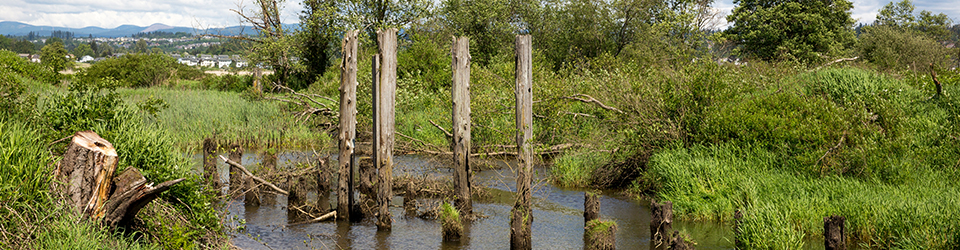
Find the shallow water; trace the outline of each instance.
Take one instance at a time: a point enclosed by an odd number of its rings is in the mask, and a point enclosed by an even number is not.
[[[451,243],[441,242],[440,224],[436,221],[403,216],[402,197],[394,197],[391,212],[393,219],[393,230],[386,232],[378,232],[373,220],[368,218],[359,223],[327,222],[288,226],[285,196],[278,196],[277,204],[260,206],[245,206],[241,200],[228,201],[223,207],[227,216],[225,226],[230,229],[233,244],[243,249],[509,249],[509,217],[513,202],[513,191],[516,183],[511,163],[507,161],[492,162],[504,168],[482,170],[474,174],[474,181],[481,186],[489,187],[492,198],[474,201],[474,211],[483,217],[465,225],[465,236],[458,242]],[[536,167],[533,207],[532,240],[533,249],[583,249],[583,189],[558,188],[546,181],[549,169],[544,167]],[[601,219],[616,221],[618,228],[616,238],[618,249],[649,249],[650,234],[649,227],[650,212],[647,203],[620,196],[610,190],[601,195]],[[689,233],[697,243],[697,249],[733,249],[733,235],[730,226],[707,222],[690,223],[686,222],[674,222],[674,229]],[[452,176],[449,168],[431,158],[414,155],[395,156],[395,175],[427,175],[448,177]],[[295,154],[287,153],[280,156],[278,163],[281,167],[312,158],[303,153]],[[241,163],[248,167],[255,166],[258,160],[255,154],[245,154]],[[421,205],[432,201],[420,200]],[[221,164],[221,173],[227,167]],[[225,172],[220,177],[227,180]],[[335,196],[330,198],[335,202]]]

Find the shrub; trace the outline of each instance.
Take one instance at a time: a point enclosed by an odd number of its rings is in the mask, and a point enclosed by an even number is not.
[[[118,58],[110,58],[96,63],[78,75],[83,81],[92,82],[101,79],[112,78],[118,80],[126,87],[147,87],[160,85],[172,77],[176,76],[182,79],[193,79],[202,74],[196,69],[177,63],[175,59],[166,55],[160,54],[128,54]]]
[[[929,64],[943,66],[949,62],[949,58],[953,53],[932,39],[915,31],[886,26],[869,26],[864,28],[864,32],[861,36],[858,51],[863,58],[882,68],[899,70],[906,69],[911,69],[925,71]]]

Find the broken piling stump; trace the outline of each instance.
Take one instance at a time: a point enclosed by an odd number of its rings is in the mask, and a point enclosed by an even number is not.
[[[584,226],[586,227],[588,223],[592,220],[599,219],[600,211],[600,207],[599,194],[592,192],[585,192],[584,195],[585,196],[584,201]]]
[[[216,156],[217,144],[214,138],[205,138],[202,144],[203,158],[203,176],[205,181],[209,184],[216,189],[220,187],[219,179],[219,175],[217,174],[216,161]]]
[[[824,228],[823,232],[825,249],[830,250],[846,250],[846,238],[844,234],[845,228],[844,224],[845,222],[845,217],[836,215],[824,217]]]
[[[231,191],[234,192],[242,190],[243,184],[243,175],[233,168],[229,168],[229,179],[230,181],[229,186]],[[242,162],[243,149],[239,143],[232,143],[229,147],[229,159],[238,163]]]
[[[651,220],[650,224],[651,236],[651,245],[656,247],[658,249],[666,249],[666,247],[670,245],[670,237],[673,232],[672,227],[672,202],[668,201],[664,201],[663,203],[658,203],[655,201],[651,201]]]
[[[617,228],[615,221],[604,221],[599,219],[595,219],[588,222],[585,228],[585,249],[594,250],[612,250],[616,248],[616,241],[615,237]]]

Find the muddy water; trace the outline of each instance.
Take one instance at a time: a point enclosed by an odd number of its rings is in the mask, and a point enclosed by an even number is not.
[[[502,169],[486,169],[475,173],[474,180],[482,186],[490,187],[491,199],[474,200],[474,208],[481,218],[465,226],[466,233],[460,242],[449,243],[441,242],[440,226],[437,221],[403,216],[401,196],[394,197],[391,209],[393,217],[393,230],[389,232],[378,232],[373,220],[367,219],[359,223],[324,222],[302,225],[288,226],[285,196],[278,197],[277,204],[260,206],[245,206],[241,200],[228,201],[222,208],[226,215],[225,224],[230,231],[233,244],[243,249],[509,249],[509,217],[513,202],[513,191],[516,183],[510,162],[500,161],[492,165],[501,165]],[[537,166],[535,178],[533,235],[533,249],[583,249],[583,190],[561,188],[551,185],[546,179],[549,169]],[[620,196],[609,190],[601,196],[601,218],[617,222],[618,227],[616,239],[618,249],[650,249],[649,219],[650,213],[647,203]],[[695,223],[675,222],[674,229],[689,233],[697,243],[697,249],[733,249],[733,235],[729,226],[707,222]],[[449,167],[429,158],[413,155],[395,156],[395,174],[400,175],[411,175],[452,176]],[[281,167],[309,158],[302,154],[282,154],[278,161]],[[246,166],[255,166],[257,162],[255,155],[246,154],[242,163]],[[424,199],[421,204],[432,202]]]

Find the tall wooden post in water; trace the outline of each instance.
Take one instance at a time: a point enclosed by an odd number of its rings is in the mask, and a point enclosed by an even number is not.
[[[451,53],[452,59],[452,94],[453,110],[452,114],[453,134],[453,148],[455,168],[454,175],[454,187],[456,194],[455,203],[462,217],[470,219],[472,212],[471,189],[471,168],[469,161],[471,142],[471,120],[470,97],[470,71],[471,57],[469,51],[469,37],[453,37]]]
[[[343,39],[342,48],[341,78],[340,95],[340,111],[339,154],[338,198],[337,215],[344,220],[348,220],[351,214],[350,210],[354,204],[353,197],[353,159],[355,148],[356,126],[356,116],[357,112],[356,107],[357,67],[358,30],[347,31]]]
[[[395,100],[397,62],[396,58],[397,42],[397,29],[393,28],[379,31],[378,30],[379,52],[379,70],[374,77],[378,77],[377,86],[377,103],[374,116],[377,116],[375,127],[378,136],[376,153],[376,164],[379,176],[378,183],[378,200],[379,210],[377,224],[379,230],[389,230],[392,224],[389,206],[392,199],[392,170],[393,164],[392,153],[394,144]]]
[[[515,60],[516,66],[516,85],[515,89],[516,101],[516,116],[518,153],[517,182],[517,198],[511,214],[511,249],[531,249],[531,226],[533,219],[530,201],[531,197],[532,149],[530,142],[533,134],[532,119],[532,39],[530,35],[517,35],[515,45],[516,55]]]

